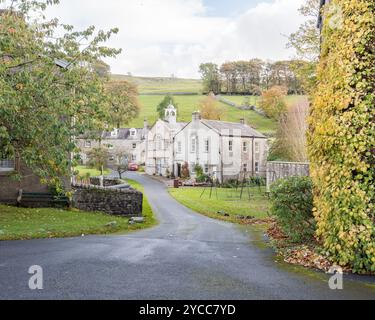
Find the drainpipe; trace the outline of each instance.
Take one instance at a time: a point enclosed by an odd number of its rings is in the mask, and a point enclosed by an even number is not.
[[[255,161],[254,157],[255,149],[255,139],[253,136],[252,141],[252,176],[254,176],[255,170]]]

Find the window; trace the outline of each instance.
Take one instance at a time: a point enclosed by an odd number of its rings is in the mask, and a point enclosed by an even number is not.
[[[137,148],[137,144],[135,143],[134,142],[132,146],[134,150],[135,149]]]
[[[259,162],[255,162],[255,172],[259,172]]]
[[[209,172],[209,165],[207,164],[206,163],[204,167],[204,171],[207,175]]]
[[[131,129],[130,131],[130,135],[133,137],[136,136],[136,129]]]
[[[210,142],[207,138],[205,141],[204,148],[205,153],[209,153],[210,149]]]
[[[230,140],[229,143],[229,151],[232,152],[233,152],[233,140]]]
[[[248,145],[247,142],[243,142],[243,152],[246,153],[247,153],[248,149]]]
[[[110,158],[109,156],[109,161],[114,161],[115,159],[114,155],[113,157],[112,155]]]
[[[196,150],[197,142],[195,137],[194,136],[191,140],[191,151],[192,153],[196,153]]]
[[[243,164],[243,172],[247,172],[248,170],[248,165],[247,164]]]
[[[0,171],[11,171],[15,170],[15,164],[14,160],[6,159],[1,160],[0,158]]]
[[[137,160],[137,156],[136,155],[132,155],[132,161],[136,161]]]
[[[260,144],[261,143],[257,142],[255,144],[255,153],[260,153]]]
[[[85,142],[85,148],[91,148],[92,145],[91,141],[87,140]]]
[[[157,150],[162,150],[163,148],[163,143],[161,135],[157,135],[156,138],[156,144],[155,146]]]
[[[114,148],[114,146],[110,144],[108,144],[108,148],[109,150],[113,150]]]
[[[177,153],[182,153],[182,142],[180,141],[178,141],[177,146]]]

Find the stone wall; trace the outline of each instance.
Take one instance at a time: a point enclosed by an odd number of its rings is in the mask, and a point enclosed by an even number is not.
[[[142,210],[143,194],[137,190],[131,189],[109,189],[97,187],[75,187],[75,191],[73,197],[73,207],[85,211],[97,211],[104,212],[109,214],[130,217],[142,216]]]
[[[123,183],[121,180],[113,178],[114,179],[108,178],[104,178],[103,182],[103,186],[105,187],[109,187],[122,184]],[[100,177],[91,177],[90,180],[90,184],[94,185],[95,186],[100,186]]]
[[[280,179],[285,179],[285,178],[298,176],[302,177],[310,175],[310,167],[309,163],[287,162],[278,162],[267,162],[267,190],[269,191],[272,184],[276,181]]]

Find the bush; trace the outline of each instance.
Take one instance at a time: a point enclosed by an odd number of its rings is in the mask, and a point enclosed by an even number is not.
[[[292,242],[299,243],[313,240],[316,229],[316,225],[313,214],[313,184],[311,178],[305,177],[294,177],[282,180],[279,180],[272,185],[271,190],[271,197],[272,203],[271,212],[276,217],[279,224],[285,234],[289,237]]]

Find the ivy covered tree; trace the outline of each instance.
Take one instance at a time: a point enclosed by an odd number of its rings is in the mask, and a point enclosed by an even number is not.
[[[311,161],[312,176],[315,186],[315,214],[318,229],[317,234],[327,253],[336,264],[353,268],[356,272],[375,271],[375,117],[375,4],[373,0],[331,0],[323,9],[323,20],[321,57],[318,69],[318,85],[313,97],[313,105],[309,122],[310,130],[308,135],[309,153]]]
[[[116,56],[120,51],[103,45],[112,35],[118,33],[117,29],[96,32],[94,26],[82,31],[74,31],[72,26],[59,23],[58,19],[48,20],[43,16],[43,11],[50,5],[57,4],[59,0],[46,0],[42,1],[20,0],[6,1],[0,0],[0,72],[0,124],[1,150],[18,158],[34,171],[45,183],[54,185],[60,190],[62,185],[61,178],[70,175],[71,160],[69,155],[77,149],[73,137],[88,131],[99,130],[105,126],[108,119],[105,108],[109,104],[104,85],[105,79],[93,71],[93,65],[103,58]]]

